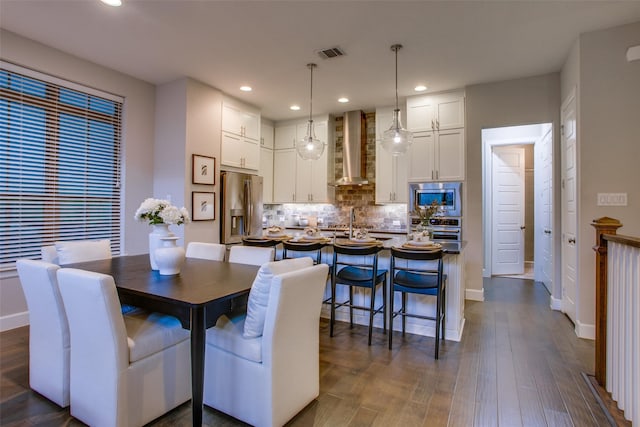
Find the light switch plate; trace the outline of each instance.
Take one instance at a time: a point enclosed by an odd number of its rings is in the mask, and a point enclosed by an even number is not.
[[[627,193],[597,193],[597,206],[627,206]]]

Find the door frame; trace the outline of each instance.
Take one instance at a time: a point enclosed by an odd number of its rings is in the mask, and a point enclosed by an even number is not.
[[[518,125],[500,126],[489,128],[483,128],[482,133],[482,189],[483,193],[482,202],[483,217],[482,224],[483,246],[483,277],[491,277],[492,255],[491,228],[493,214],[492,209],[493,202],[491,193],[492,183],[492,152],[494,146],[507,145],[520,145],[535,144],[545,133],[545,126],[551,126],[553,136],[553,123],[549,122],[533,123],[523,125]],[[541,130],[539,134],[528,136],[522,136],[511,138],[497,138],[489,136],[487,132],[493,130],[523,127],[528,127],[541,126]],[[534,176],[535,174],[535,164],[534,166]],[[555,198],[554,200],[554,209],[555,207]]]

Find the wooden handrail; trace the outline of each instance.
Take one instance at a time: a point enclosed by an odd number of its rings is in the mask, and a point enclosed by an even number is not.
[[[596,245],[592,247],[596,254],[596,289],[595,352],[595,377],[597,381],[602,387],[606,387],[606,374],[607,312],[607,238],[604,236],[612,237],[622,225],[617,219],[607,217],[603,217],[592,221],[592,225],[596,230]]]

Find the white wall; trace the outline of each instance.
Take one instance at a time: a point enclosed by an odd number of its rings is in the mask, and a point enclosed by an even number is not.
[[[0,52],[3,60],[124,97],[122,146],[123,150],[122,189],[123,240],[122,245],[123,251],[129,254],[145,253],[147,249],[147,228],[134,220],[133,216],[141,201],[153,192],[154,114],[155,90],[153,85],[38,43],[4,30],[0,30],[1,47]],[[26,319],[26,303],[18,280],[15,273],[3,274],[0,286],[0,330],[23,324]]]
[[[591,247],[595,242],[595,233],[590,224],[596,218],[607,216],[619,219],[624,225],[617,233],[640,237],[640,169],[638,161],[640,157],[640,61],[626,62],[627,47],[640,44],[640,22],[631,24],[581,35],[579,45],[579,76],[576,80],[578,85],[578,159],[580,187],[578,240],[579,252],[579,298],[577,306],[577,321],[583,324],[591,325],[595,323],[595,255]],[[628,205],[624,207],[603,207],[596,204],[597,193],[605,192],[627,193]],[[566,65],[563,74],[574,76],[572,61]]]

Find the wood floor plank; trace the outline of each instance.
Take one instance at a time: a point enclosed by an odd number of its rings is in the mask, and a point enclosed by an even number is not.
[[[335,336],[330,339],[327,320],[322,319],[320,325],[320,395],[288,423],[287,427],[406,426],[444,427],[495,426],[601,426],[607,419],[581,377],[581,372],[593,371],[593,342],[577,338],[572,324],[564,315],[549,309],[549,295],[542,285],[526,280],[495,278],[484,280],[485,302],[465,301],[465,329],[461,342],[442,342],[439,361],[433,358],[435,340],[431,337],[394,333],[394,349],[387,349],[387,336],[379,329],[374,329],[372,346],[367,345],[367,327],[337,323]],[[29,389],[28,380],[28,327],[0,333],[0,426],[82,426],[69,413]],[[186,403],[148,425],[188,427],[191,423],[190,404]],[[204,426],[245,426],[241,422],[209,407],[204,408]]]

